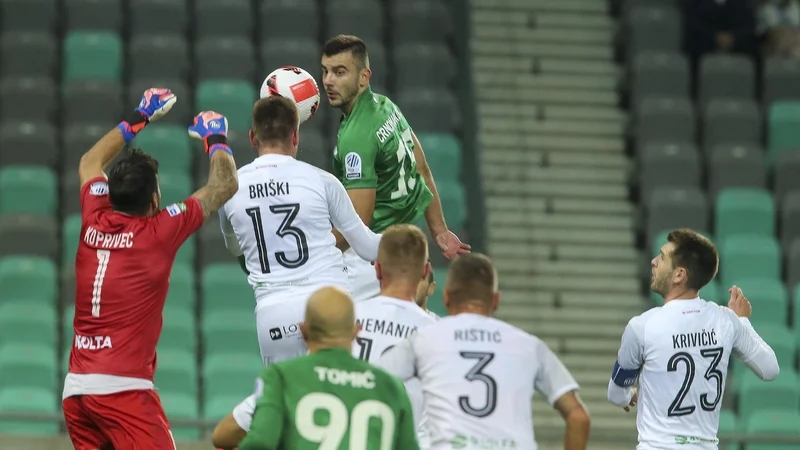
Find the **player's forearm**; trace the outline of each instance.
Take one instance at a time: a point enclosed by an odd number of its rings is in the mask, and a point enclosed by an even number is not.
[[[622,387],[615,384],[614,380],[610,380],[608,385],[607,394],[607,399],[615,405],[623,408],[628,406],[633,396],[633,391],[632,387]]]
[[[587,412],[583,408],[572,412],[566,419],[566,425],[564,445],[564,450],[586,450],[590,431],[590,418]]]
[[[438,235],[448,230],[448,228],[443,213],[440,197],[431,173],[428,169],[427,174],[422,174],[427,186],[434,196],[425,212],[425,218],[432,236],[436,237]]]
[[[123,135],[120,129],[115,127],[105,135],[88,151],[81,157],[79,165],[79,171],[81,178],[87,180],[93,177],[96,173],[101,172],[109,165],[124,147],[125,143]]]
[[[772,381],[780,374],[780,367],[776,356],[773,349],[762,339],[754,329],[747,318],[740,318],[746,333],[753,342],[752,348],[755,350],[741,359],[761,380],[768,381]]]
[[[197,198],[202,206],[204,217],[206,219],[217,212],[238,190],[238,178],[236,166],[232,155],[224,151],[216,151],[212,156],[210,165],[208,181],[206,185],[198,190],[193,196]]]
[[[346,239],[340,231],[334,228],[332,231],[336,240],[336,246],[339,250],[343,252],[347,251],[350,247],[350,245]]]

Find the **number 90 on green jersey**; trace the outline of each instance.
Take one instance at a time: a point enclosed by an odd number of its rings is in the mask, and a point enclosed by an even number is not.
[[[350,412],[344,402],[334,395],[321,392],[315,392],[302,396],[297,405],[295,415],[296,430],[300,436],[310,442],[319,444],[319,450],[339,450],[346,438],[349,450],[365,450],[370,449],[393,450],[396,418],[393,410],[383,402],[375,400],[358,401]],[[319,417],[328,415],[327,423]],[[379,428],[372,426],[377,420],[380,424]],[[379,447],[369,443],[379,443]]]

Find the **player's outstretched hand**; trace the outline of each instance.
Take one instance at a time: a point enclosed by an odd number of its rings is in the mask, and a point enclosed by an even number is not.
[[[227,137],[228,122],[226,117],[213,111],[203,111],[194,118],[193,124],[188,129],[188,134],[193,138],[204,141],[204,149],[206,153],[211,154],[214,147],[218,145],[224,145],[228,153],[232,153],[227,144]]]
[[[437,244],[445,258],[450,259],[454,259],[460,255],[470,253],[471,246],[461,242],[459,238],[451,231],[448,230],[435,236],[435,239]]]
[[[730,294],[730,298],[727,306],[736,313],[740,317],[750,318],[752,311],[752,307],[748,299],[743,294],[742,289],[735,285],[728,290]]]
[[[177,101],[177,97],[169,89],[163,88],[151,88],[145,91],[136,110],[146,117],[151,122],[156,121],[168,113]]]
[[[633,395],[629,404],[629,405],[623,408],[625,412],[630,412],[631,408],[636,406],[638,399],[638,389],[635,387],[633,387],[632,390],[633,391]]]

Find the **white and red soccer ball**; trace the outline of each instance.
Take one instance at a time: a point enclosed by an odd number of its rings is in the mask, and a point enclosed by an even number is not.
[[[320,100],[320,92],[314,78],[306,71],[301,68],[293,66],[285,66],[275,70],[266,77],[262,84],[260,92],[260,98],[264,98],[274,96],[281,96],[293,100],[299,111],[299,122],[302,123],[311,118],[318,109]]]

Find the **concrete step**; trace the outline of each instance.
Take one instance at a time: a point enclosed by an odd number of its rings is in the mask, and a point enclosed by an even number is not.
[[[532,229],[520,229],[488,230],[489,238],[498,242],[512,242],[578,244],[605,245],[620,245],[633,247],[635,242],[635,236],[633,232],[627,232],[619,230],[612,231],[596,230],[564,230],[557,228],[536,227]]]
[[[623,214],[632,216],[637,208],[626,200],[614,199],[594,199],[590,200],[584,199],[554,198],[552,204],[552,212],[577,213],[600,214]],[[635,245],[635,241],[631,241],[629,245]]]
[[[565,167],[585,168],[593,170],[600,168],[620,168],[629,173],[633,164],[622,152],[615,153],[586,152],[579,150],[574,150],[569,152],[554,150],[499,147],[488,146],[483,149],[480,156],[483,164],[506,164],[523,165],[527,167],[534,166]]]
[[[495,316],[502,320],[526,321],[535,325],[539,323],[562,323],[565,327],[576,326],[584,326],[598,322],[620,326],[624,329],[629,319],[617,310],[584,310],[571,308],[545,307],[531,307],[525,304],[514,303],[504,305],[503,309],[498,309]]]
[[[565,338],[563,342],[562,353],[590,354],[594,354],[609,355],[609,359],[615,359],[619,349],[620,341],[624,329],[620,329],[616,339],[611,338],[603,339],[571,338]],[[613,360],[611,362],[613,369]]]
[[[484,101],[478,104],[480,116],[486,118],[516,117],[543,120],[553,119],[558,120],[572,120],[586,122],[618,122],[628,124],[628,115],[614,107],[607,107],[560,105],[516,104],[512,107],[505,103]]]
[[[579,245],[558,245],[539,243],[528,244],[490,243],[489,252],[499,258],[523,258],[548,261],[553,260],[568,260],[601,261],[608,263],[625,262],[639,264],[641,260],[640,252],[634,248],[611,246]]]
[[[639,293],[640,284],[638,278],[610,279],[604,276],[585,275],[579,276],[555,275],[537,275],[501,274],[500,279],[501,289],[526,289],[533,288],[548,291],[563,291],[568,290],[586,292],[620,293],[630,295]]]
[[[553,43],[543,43],[522,41],[494,40],[483,39],[469,42],[471,50],[474,55],[506,56],[560,58],[566,58],[592,60],[607,61],[614,58],[614,48],[612,44],[606,43],[589,44]]]
[[[570,182],[561,182],[529,181],[522,183],[515,181],[489,180],[484,180],[484,192],[489,195],[501,195],[525,197],[538,196],[553,196],[575,198],[625,199],[628,195],[628,187],[620,184],[596,183],[589,183],[577,184]]]
[[[594,0],[470,0],[470,4],[473,9],[485,8],[495,10],[508,9],[538,11],[542,10],[547,11],[566,11],[578,13],[598,13],[607,15],[609,11],[608,6],[605,2]]]
[[[473,9],[471,20],[473,26],[484,24],[504,25],[510,28],[528,28],[543,27],[552,28],[561,27],[565,29],[598,29],[608,31],[616,29],[617,25],[616,21],[608,15],[598,14],[582,14],[576,11],[547,11],[543,10],[535,11],[504,10],[503,8],[488,8]]]
[[[481,170],[484,179],[502,179],[522,181],[536,180],[541,181],[561,181],[624,184],[628,178],[628,168],[579,168],[555,166],[543,167],[539,164],[522,164],[516,160],[507,162],[495,162],[482,165]]]
[[[518,88],[496,87],[485,87],[475,92],[478,101],[498,101],[514,103],[543,103],[573,105],[616,106],[619,102],[617,94],[613,91],[578,91],[566,88],[555,89],[551,88]]]
[[[552,27],[542,26],[537,23],[534,28],[525,28],[521,26],[509,26],[505,24],[489,24],[477,22],[471,27],[473,39],[490,40],[502,40],[556,44],[597,44],[612,45],[614,41],[614,33],[604,27],[596,28],[566,29],[560,27]],[[531,20],[537,21],[539,15],[532,15]]]
[[[484,55],[476,54],[472,56],[473,72],[489,71],[491,73],[497,73],[498,66],[508,71],[519,71],[533,73],[560,74],[588,74],[622,76],[622,69],[614,63],[609,61],[560,58],[505,56]]]
[[[495,260],[495,267],[505,275],[516,275],[520,274],[539,275],[568,276],[580,277],[581,275],[592,276],[627,277],[637,277],[641,265],[637,262],[630,263],[620,262],[611,265],[604,261],[582,262],[577,260],[559,261],[546,261],[523,258],[504,258],[500,260]]]
[[[490,215],[487,219],[487,225],[491,227],[526,226],[538,226],[572,228],[588,228],[632,230],[636,225],[632,217],[607,215],[603,216],[588,214],[560,214],[534,213],[526,211],[515,212],[507,211],[502,214]]]
[[[480,142],[482,146],[491,150],[505,148],[548,151],[554,152],[551,158],[564,157],[560,154],[574,151],[584,153],[614,153],[624,156],[625,145],[622,137],[584,137],[562,136],[540,136],[532,134],[502,133],[487,132],[480,133]]]
[[[618,137],[624,134],[626,125],[618,122],[586,122],[570,120],[539,120],[523,117],[513,117],[493,118],[489,117],[482,120],[482,131],[487,132],[499,132],[542,135],[546,134],[580,136],[607,136]]]
[[[478,86],[486,86],[503,85],[515,88],[545,88],[591,90],[612,90],[617,88],[618,80],[616,76],[612,75],[557,74],[507,73],[494,73],[483,71],[475,74],[474,81]]]

